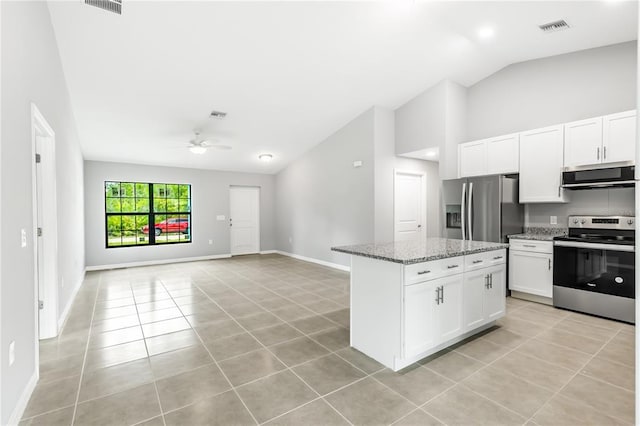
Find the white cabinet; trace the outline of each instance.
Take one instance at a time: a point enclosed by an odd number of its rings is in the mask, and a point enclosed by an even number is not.
[[[636,110],[621,113],[608,115],[603,117],[603,162],[609,163],[614,162],[635,161],[636,137]]]
[[[455,275],[434,280],[434,285],[439,291],[439,297],[435,309],[435,324],[436,326],[435,339],[437,343],[445,342],[461,334],[463,329],[463,305],[462,301],[463,281],[463,274],[457,274]]]
[[[519,134],[511,134],[498,137],[465,143],[459,145],[459,173],[460,177],[466,177],[515,173],[519,171]]]
[[[505,313],[506,306],[505,302],[506,276],[505,267],[504,264],[501,265],[486,267],[471,272],[465,273],[464,278],[464,319],[463,317],[465,331],[474,329],[486,323],[502,317]]]
[[[564,125],[564,167],[572,167],[600,163],[603,157],[602,138],[602,127],[603,121],[601,117],[578,121],[570,123]]]
[[[624,112],[565,124],[564,155],[564,167],[570,167],[604,164],[620,162],[634,161],[636,140],[636,110]]]
[[[435,280],[410,285],[405,287],[404,320],[405,325],[404,338],[404,351],[405,357],[412,357],[426,351],[435,345],[435,335],[434,316],[436,301],[436,286],[433,284]]]
[[[528,131],[520,134],[520,168],[519,191],[520,203],[550,203],[567,201],[564,191],[561,187],[561,175],[563,167],[563,126],[553,126],[545,128]]]
[[[486,174],[486,146],[485,141],[476,141],[462,144],[459,147],[459,165],[460,177],[465,177],[478,176]]]
[[[551,298],[553,291],[553,247],[552,242],[540,241],[516,240],[510,240],[509,265],[509,289],[538,296]]]
[[[519,173],[519,134],[511,134],[504,136],[488,139],[486,143],[487,157],[487,175],[516,173]]]

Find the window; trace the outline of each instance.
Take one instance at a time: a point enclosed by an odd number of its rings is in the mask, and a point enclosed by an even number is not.
[[[107,248],[130,246],[152,245],[191,242],[191,185],[185,184],[147,183],[106,181],[105,186],[105,208],[106,244]]]

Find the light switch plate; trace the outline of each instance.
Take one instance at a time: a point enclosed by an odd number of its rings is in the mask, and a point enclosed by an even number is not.
[[[15,341],[12,341],[9,345],[9,366],[11,366],[15,361]]]
[[[354,161],[353,163],[353,167],[356,168],[362,167],[363,163],[362,161]]]
[[[556,225],[558,224],[557,220],[557,216],[550,216],[550,224],[552,225]]]

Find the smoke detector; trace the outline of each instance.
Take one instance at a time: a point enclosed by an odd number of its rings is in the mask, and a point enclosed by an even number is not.
[[[122,0],[85,0],[85,4],[97,7],[107,11],[115,13],[121,15],[122,13]]]
[[[540,25],[539,26],[539,27],[542,31],[546,33],[555,32],[566,30],[570,28],[569,24],[564,20],[558,20],[556,21]]]
[[[227,114],[226,112],[216,111],[215,110],[211,112],[210,117],[212,118],[221,119],[225,118]]]

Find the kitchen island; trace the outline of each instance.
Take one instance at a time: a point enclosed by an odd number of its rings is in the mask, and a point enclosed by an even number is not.
[[[333,247],[333,251],[351,254],[351,301],[350,336],[351,346],[393,370],[397,371],[419,360],[490,327],[505,314],[506,260],[506,244],[438,238],[428,238],[417,241],[413,241]]]

